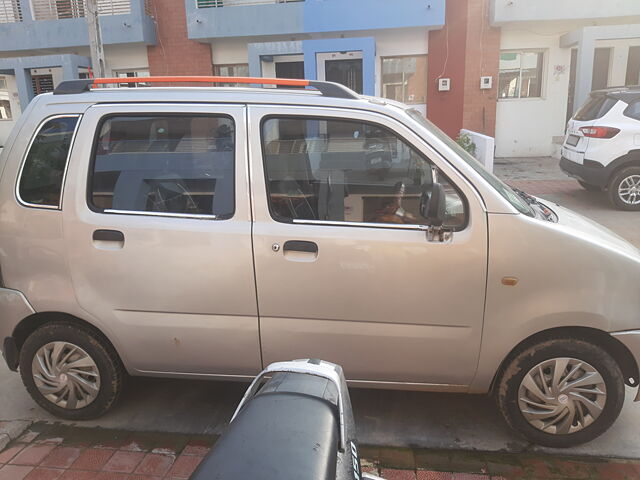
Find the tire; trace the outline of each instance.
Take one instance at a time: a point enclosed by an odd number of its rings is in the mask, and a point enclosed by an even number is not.
[[[31,397],[43,408],[57,417],[69,420],[84,420],[98,418],[110,410],[120,397],[123,388],[124,370],[121,362],[113,347],[96,332],[90,328],[67,322],[54,322],[40,327],[27,338],[20,351],[20,372],[22,380]],[[61,397],[59,403],[49,399],[57,396]],[[48,399],[41,389],[51,392]],[[61,368],[49,366],[58,364]],[[60,361],[56,362],[52,358],[56,358]]]
[[[547,447],[566,448],[589,442],[604,432],[615,422],[622,408],[625,396],[624,380],[620,368],[611,355],[601,348],[584,340],[570,339],[553,339],[530,346],[516,354],[507,365],[498,379],[496,397],[498,407],[509,426],[531,442]],[[538,399],[526,386],[531,378],[536,379],[541,372],[551,381],[555,369],[551,365],[560,365],[559,371],[567,372],[580,365],[588,371],[591,366],[601,377],[589,377],[589,382],[593,378],[601,378],[602,382],[595,387],[605,392],[607,396],[584,393],[594,403],[600,403],[601,410],[595,417],[589,413],[584,403],[575,400],[577,392],[569,393],[571,389],[558,389],[555,394],[551,394],[551,389],[539,392],[555,398],[547,403]],[[563,417],[550,417],[540,420],[538,416],[543,412],[547,415],[551,407],[560,412],[569,412]],[[555,418],[561,418],[556,424],[565,427],[569,423],[569,432],[560,432],[558,427],[551,425]],[[572,376],[568,377],[570,382],[584,377],[580,367]],[[547,410],[530,405],[531,399],[547,406]],[[572,406],[576,414],[571,422],[567,422]],[[564,363],[568,358],[576,361],[567,365],[567,369],[561,370]],[[527,419],[522,410],[526,410],[533,422]],[[548,428],[536,422],[547,422]],[[524,378],[533,370],[533,377]],[[588,384],[580,388],[592,388]],[[540,383],[535,381],[541,391]],[[559,363],[555,364],[555,359],[559,359]],[[581,418],[580,411],[585,412]],[[537,368],[542,364],[543,369]]]
[[[600,192],[604,189],[603,188],[598,186],[589,184],[584,182],[580,180],[577,180],[578,182],[585,190],[595,192]]]
[[[640,211],[640,187],[640,166],[631,166],[622,169],[614,174],[608,186],[608,193],[609,199],[613,206],[620,210],[633,211]],[[637,195],[631,198],[627,197],[626,201],[621,195],[619,190],[624,181],[626,185],[636,184]]]

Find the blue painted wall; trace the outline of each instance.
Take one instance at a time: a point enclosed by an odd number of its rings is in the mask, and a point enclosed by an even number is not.
[[[21,0],[24,21],[13,23],[0,23],[0,52],[19,51],[42,49],[44,45],[48,48],[80,47],[89,45],[87,25],[85,18],[76,18],[41,21],[33,21],[31,14],[28,0]],[[155,44],[156,40],[154,21],[144,12],[144,0],[131,0],[131,14],[104,16],[100,17],[101,32],[104,44],[117,44],[136,43]]]
[[[197,8],[195,0],[185,0],[189,38],[196,40],[214,38],[270,35],[279,34],[294,34],[303,32],[303,13],[304,2],[256,5],[215,8]]]
[[[239,6],[231,6],[216,8],[197,8],[195,0],[185,0],[189,38],[197,40],[231,37],[283,35],[325,32],[342,32],[375,29],[437,26],[443,26],[445,22],[445,0],[308,0],[290,3],[277,3],[261,5]]]
[[[445,22],[445,0],[306,0],[304,11],[304,32],[324,32],[412,27],[433,26],[442,26]]]

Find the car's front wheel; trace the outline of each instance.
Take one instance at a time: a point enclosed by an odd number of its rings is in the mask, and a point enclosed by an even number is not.
[[[118,399],[122,390],[124,371],[119,358],[111,345],[91,329],[67,322],[45,324],[32,333],[25,341],[20,353],[20,371],[23,383],[34,400],[47,411],[61,418],[72,420],[80,420],[96,418],[108,411]]]
[[[608,194],[611,202],[617,209],[632,211],[640,211],[640,166],[630,166],[623,169],[613,175],[608,187]]]
[[[555,339],[532,345],[517,354],[504,369],[497,385],[497,400],[499,408],[508,424],[531,442],[548,447],[565,448],[591,441],[609,428],[619,416],[624,400],[624,385],[623,376],[617,363],[605,350],[584,340],[572,339]]]

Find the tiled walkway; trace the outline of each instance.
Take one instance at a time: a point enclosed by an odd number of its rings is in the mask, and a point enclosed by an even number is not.
[[[160,433],[133,433],[125,431],[75,427],[41,423],[33,425],[0,453],[0,480],[85,480],[186,479],[190,476],[215,441],[215,437]],[[470,452],[420,450],[361,447],[364,469],[390,480],[502,480],[589,479],[630,480],[640,478],[640,462],[599,459],[577,459],[527,454],[486,454]]]

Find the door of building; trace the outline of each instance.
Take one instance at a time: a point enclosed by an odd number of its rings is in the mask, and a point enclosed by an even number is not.
[[[328,81],[339,83],[361,94],[363,93],[363,57],[362,52],[356,51],[350,52],[333,52],[317,54],[317,65],[318,79]]]

